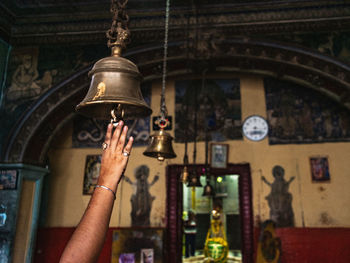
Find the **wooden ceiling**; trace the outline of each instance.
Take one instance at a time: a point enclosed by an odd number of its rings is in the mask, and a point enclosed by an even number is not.
[[[172,0],[171,5],[170,29],[173,33],[170,37],[176,39],[187,28],[201,27],[206,28],[231,28],[230,33],[247,35],[302,32],[308,32],[346,29],[350,28],[350,1],[304,1],[298,0],[272,1],[262,0],[258,1],[248,0],[218,0],[214,1],[206,0]],[[105,32],[110,26],[112,16],[109,10],[110,0],[0,0],[0,37],[14,45],[33,45],[45,43],[51,43],[92,42],[105,41]],[[136,38],[146,42],[149,34],[154,41],[154,32],[164,30],[164,18],[165,0],[128,0],[127,11],[130,17],[130,28],[133,34],[139,34]]]

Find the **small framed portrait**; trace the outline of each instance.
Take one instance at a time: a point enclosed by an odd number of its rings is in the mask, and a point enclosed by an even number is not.
[[[97,183],[100,171],[101,163],[101,155],[87,155],[86,157],[85,170],[84,175],[83,194],[86,195],[90,195],[92,194]]]
[[[210,153],[210,166],[213,168],[227,168],[228,157],[228,153],[229,145],[227,144],[221,144],[213,143],[211,144]]]
[[[0,170],[0,190],[15,190],[17,186],[17,170]]]
[[[319,182],[330,181],[330,176],[328,158],[326,157],[310,157],[310,162],[312,181],[315,182]]]

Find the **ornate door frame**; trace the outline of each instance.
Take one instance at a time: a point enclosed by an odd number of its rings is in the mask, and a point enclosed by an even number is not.
[[[165,239],[165,261],[169,263],[174,263],[181,262],[182,254],[182,183],[180,180],[180,175],[183,169],[183,165],[168,165],[166,171],[167,188],[166,213],[166,219],[167,225]],[[242,255],[243,263],[253,263],[254,244],[253,243],[253,220],[252,193],[250,169],[249,164],[233,164],[229,163],[226,169],[212,169],[211,172],[216,175],[239,174],[239,199],[242,235]],[[195,170],[200,174],[205,165],[197,164]],[[194,169],[195,167],[190,165],[190,169]]]

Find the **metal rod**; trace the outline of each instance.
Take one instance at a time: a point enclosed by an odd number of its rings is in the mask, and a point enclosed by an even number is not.
[[[169,21],[169,16],[170,4],[170,0],[167,0],[166,4],[165,21],[165,28],[164,47],[163,66],[162,84],[161,99],[161,118],[165,118],[166,114],[167,116],[167,111],[165,101],[165,91],[166,85],[167,65],[167,61],[168,45],[168,41]]]

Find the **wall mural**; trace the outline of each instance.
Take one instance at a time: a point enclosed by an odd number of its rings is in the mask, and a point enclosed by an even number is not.
[[[242,139],[241,126],[241,110],[240,87],[239,79],[207,79],[202,89],[202,80],[201,79],[190,80],[176,81],[175,88],[176,88],[175,109],[175,142],[185,142],[185,137],[189,142],[194,140],[194,130],[195,106],[197,102],[197,141],[205,141],[205,126],[207,126],[210,137],[209,141],[222,141],[238,139]]]
[[[273,173],[274,180],[271,184],[263,175],[261,178],[271,189],[270,195],[266,196],[270,210],[270,219],[275,222],[277,227],[294,227],[294,214],[292,206],[292,194],[288,192],[290,183],[296,178],[293,176],[287,182],[284,178],[285,171],[281,166],[277,165],[273,169],[272,173]]]
[[[271,38],[289,43],[295,43],[306,47],[311,48],[321,53],[329,55],[342,60],[350,62],[350,32],[331,31],[331,33],[323,32],[312,33],[302,34],[297,34],[293,33],[292,35],[284,34],[281,36],[270,36]]]
[[[13,49],[10,55],[8,66],[6,83],[2,93],[0,113],[1,117],[0,137],[0,141],[3,142],[11,128],[22,114],[30,108],[30,105],[44,93],[63,80],[98,59],[107,55],[108,47],[92,45],[90,46],[47,46]]]
[[[309,89],[304,88],[295,84],[273,79],[265,79],[264,82],[266,95],[267,117],[269,124],[269,144],[276,144],[303,143],[331,142],[350,141],[350,118],[349,111],[340,107],[337,103],[331,100],[327,97]]]
[[[72,145],[76,148],[85,147],[89,147],[98,148],[102,145],[107,127],[109,121],[99,120],[88,118],[80,115],[74,119],[73,126]],[[128,120],[125,122],[129,129],[128,132],[127,137],[133,136],[134,140],[133,147],[138,146],[143,146],[147,145],[150,133],[150,116],[145,118],[132,120]],[[151,83],[145,83],[141,85],[141,91],[143,95],[145,102],[150,106],[151,98]]]
[[[135,174],[134,174],[136,181],[132,181],[131,179],[124,175],[124,180],[128,183],[132,185],[134,189],[134,193],[132,195],[130,200],[132,208],[131,215],[132,226],[150,226],[150,216],[152,208],[152,204],[156,197],[151,195],[149,191],[152,186],[159,180],[159,176],[155,175],[151,183],[149,183],[148,179],[150,170],[147,165],[139,165],[135,170]]]

